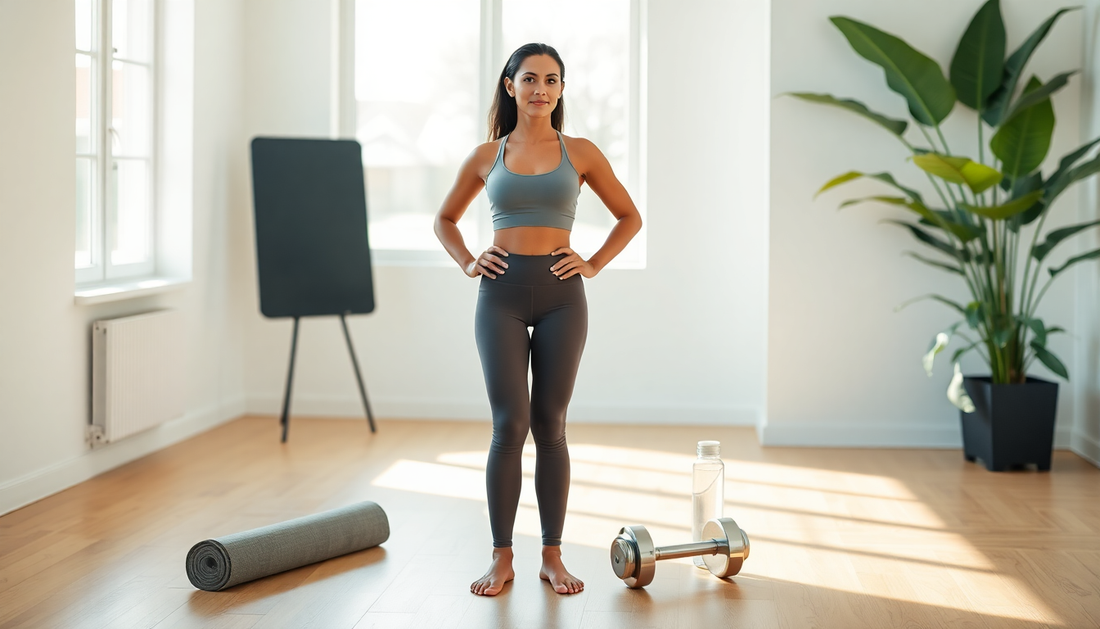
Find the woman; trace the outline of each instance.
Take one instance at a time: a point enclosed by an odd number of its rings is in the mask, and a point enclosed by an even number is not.
[[[584,583],[564,569],[560,548],[569,484],[569,460],[565,437],[565,418],[587,332],[587,309],[582,278],[593,278],[641,229],[641,216],[601,152],[589,140],[562,136],[564,113],[564,65],[556,50],[544,44],[528,44],[514,51],[501,74],[490,114],[490,141],[477,147],[464,162],[435,220],[435,234],[468,277],[481,276],[474,330],[493,416],[493,436],[487,464],[486,481],[493,542],[492,562],[486,574],[470,586],[474,594],[495,596],[512,577],[512,532],[520,495],[522,447],[530,428],[536,445],[535,484],[543,536],[541,576],[560,594],[581,592]],[[569,247],[569,237],[581,184],[588,183],[618,221],[603,246],[586,261]],[[488,190],[494,229],[493,245],[476,257],[465,246],[456,223],[483,187]],[[529,359],[532,376],[531,391],[527,390]]]

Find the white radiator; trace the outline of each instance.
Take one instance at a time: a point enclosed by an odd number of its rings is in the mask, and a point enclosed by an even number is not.
[[[92,423],[88,431],[88,440],[93,447],[116,441],[183,415],[184,352],[182,321],[178,313],[170,309],[133,316],[94,322],[92,336]]]

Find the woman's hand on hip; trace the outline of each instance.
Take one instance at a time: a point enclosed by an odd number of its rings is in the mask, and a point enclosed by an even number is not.
[[[561,247],[550,254],[553,255],[567,254],[565,258],[556,262],[550,269],[558,277],[563,280],[579,273],[586,278],[591,278],[595,276],[597,272],[593,265],[582,258],[571,249],[567,247]]]
[[[465,273],[470,277],[476,277],[483,274],[491,279],[496,279],[497,274],[503,274],[508,266],[500,256],[506,257],[510,254],[497,245],[492,245],[479,256],[464,269]]]

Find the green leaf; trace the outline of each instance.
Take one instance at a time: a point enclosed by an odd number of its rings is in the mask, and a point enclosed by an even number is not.
[[[968,325],[974,329],[978,329],[984,317],[984,305],[982,302],[974,301],[968,304],[964,312]]]
[[[974,412],[975,408],[973,402],[966,392],[963,384],[964,379],[959,362],[954,362],[954,375],[948,387],[947,394],[948,399],[958,408],[964,412],[969,413]]]
[[[947,263],[940,262],[926,258],[914,252],[906,251],[903,254],[918,260],[924,263],[937,268],[962,276],[964,275],[963,270],[959,267],[951,265]]]
[[[894,311],[899,311],[914,303],[925,300],[934,300],[944,304],[952,308],[965,316],[966,310],[960,304],[937,294],[927,294],[906,301],[896,307]]]
[[[1069,259],[1061,266],[1057,268],[1048,268],[1051,278],[1055,277],[1069,267],[1079,262],[1094,259],[1100,258],[1100,248],[1092,251]]]
[[[1075,70],[1057,75],[1045,84],[1041,84],[1032,91],[1030,83],[1025,89],[1020,98],[1014,103],[1002,122],[1001,127],[1017,115],[1029,108],[1049,99],[1051,95],[1059,90],[1067,84],[1070,77],[1079,71]]]
[[[1036,356],[1050,371],[1069,381],[1068,371],[1062,362],[1052,353],[1042,345],[1040,345],[1033,340],[1029,346],[1035,351]]]
[[[929,57],[911,47],[901,39],[863,23],[842,16],[834,16],[829,18],[844,35],[857,54],[883,68],[889,88],[907,99],[910,112],[917,121],[928,126],[938,125],[952,111],[956,99],[955,90],[945,77],[939,65]]]
[[[967,214],[961,214],[963,222],[957,219],[958,213],[946,210],[930,210],[939,217],[940,222],[936,222],[923,218],[918,222],[922,224],[949,230],[965,244],[976,238],[981,237],[984,233],[984,229],[970,221]]]
[[[974,206],[960,202],[959,206],[969,212],[994,220],[1003,220],[1022,213],[1032,207],[1042,198],[1044,194],[1042,190],[1037,190],[1012,201],[1000,205],[987,207]]]
[[[1025,177],[1014,179],[1005,179],[1012,184],[1006,191],[1010,192],[1010,199],[1019,198],[1029,193],[1043,188],[1043,180],[1041,172],[1037,171]],[[1014,232],[1018,232],[1020,225],[1028,225],[1041,215],[1046,206],[1041,198],[1028,209],[1018,215],[1018,221],[1013,222],[1008,225]]]
[[[950,80],[955,89],[960,102],[975,110],[983,109],[988,98],[999,88],[1003,74],[1006,42],[1005,29],[1001,13],[999,0],[988,0],[977,12],[960,41],[950,66]]]
[[[859,101],[848,99],[837,99],[833,95],[801,92],[792,92],[787,95],[811,102],[839,107],[862,116],[883,127],[892,133],[900,137],[905,131],[908,125],[907,121],[890,118],[872,111]]]
[[[990,141],[991,150],[1002,162],[1002,169],[1007,176],[1017,178],[1028,174],[1039,167],[1049,150],[1055,122],[1053,107],[1049,97],[1016,114],[1002,125]],[[1033,77],[1027,87],[1027,92],[1034,92],[1039,89],[1040,82]]]
[[[1064,176],[1074,165],[1078,161],[1091,151],[1092,148],[1100,142],[1100,137],[1083,145],[1067,155],[1060,161],[1058,169],[1052,174],[1048,181],[1053,182]]]
[[[925,218],[931,221],[936,221],[939,217],[918,201],[908,199],[900,197],[875,196],[858,199],[847,200],[840,205],[840,209],[853,205],[865,202],[874,201],[904,207]]]
[[[1058,18],[1065,13],[1082,7],[1062,8],[1054,14],[1031,34],[1027,40],[1007,59],[1004,65],[1004,74],[999,88],[990,97],[982,114],[983,119],[992,127],[998,127],[1002,122],[1010,101],[1014,95],[1019,79],[1023,74],[1023,70],[1032,54],[1048,33]]]
[[[992,168],[965,157],[948,156],[931,152],[923,155],[917,155],[911,158],[917,166],[929,173],[953,183],[966,184],[974,193],[978,194],[999,183],[1004,175]]]
[[[976,341],[963,348],[961,348],[955,351],[950,362],[957,363],[961,357],[976,347],[981,344],[981,341]]]
[[[933,236],[917,226],[902,221],[892,220],[886,220],[885,222],[898,225],[907,228],[917,240],[945,254],[955,260],[962,262],[966,262],[970,260],[970,253],[964,249],[957,249],[949,243]]]
[[[840,185],[863,177],[875,179],[884,182],[905,193],[911,197],[923,203],[921,195],[917,191],[901,185],[895,180],[891,174],[886,172],[871,174],[864,173],[859,171],[849,171],[831,180],[815,193],[815,198],[824,192],[832,188]]]
[[[1043,243],[1035,246],[1032,250],[1031,254],[1036,260],[1041,262],[1050,252],[1054,247],[1067,238],[1085,229],[1095,226],[1100,225],[1100,220],[1096,220],[1063,228],[1050,232]]]
[[[1032,330],[1034,337],[1033,342],[1037,343],[1040,345],[1045,346],[1048,332],[1043,321],[1037,318],[1018,317],[1018,321]]]
[[[1046,195],[1043,200],[1047,206],[1051,205],[1054,199],[1058,196],[1069,186],[1077,181],[1088,177],[1100,171],[1100,155],[1097,155],[1091,160],[1068,170],[1056,179],[1053,176],[1047,183]]]

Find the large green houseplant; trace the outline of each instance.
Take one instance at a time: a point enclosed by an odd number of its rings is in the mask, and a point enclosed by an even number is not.
[[[956,372],[948,388],[948,398],[966,414],[976,409],[959,366],[959,359],[968,352],[978,351],[991,370],[990,382],[995,385],[1025,384],[1029,367],[1036,359],[1060,377],[1069,379],[1064,363],[1047,347],[1048,337],[1064,329],[1048,325],[1035,313],[1051,282],[1079,261],[1100,258],[1100,248],[1051,265],[1050,253],[1067,238],[1100,224],[1100,219],[1042,233],[1044,224],[1056,199],[1071,185],[1100,171],[1100,156],[1087,157],[1100,138],[1087,143],[1062,158],[1057,169],[1045,177],[1039,168],[1048,154],[1055,123],[1051,96],[1067,84],[1074,71],[1062,73],[1045,82],[1034,76],[1024,81],[1026,63],[1061,15],[1075,8],[1059,9],[1006,59],[1006,38],[999,0],[989,0],[979,9],[962,36],[950,65],[949,80],[936,62],[897,37],[847,17],[830,18],[858,54],[883,69],[888,87],[903,97],[925,144],[919,147],[904,137],[910,122],[872,112],[862,102],[816,93],[789,94],[804,100],[843,108],[870,120],[896,137],[912,152],[911,160],[930,181],[937,201],[929,204],[919,192],[902,184],[890,173],[847,172],[826,183],[817,194],[859,178],[872,178],[900,193],[848,200],[841,207],[871,201],[889,204],[913,213],[914,221],[892,220],[934,253],[931,257],[910,252],[913,258],[956,276],[967,286],[971,301],[965,304],[934,294],[916,299],[934,299],[957,311],[961,320],[936,335],[923,363],[930,376],[934,357],[958,337],[962,343],[951,358]],[[953,154],[940,125],[958,102],[976,112],[977,157]]]

